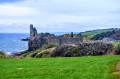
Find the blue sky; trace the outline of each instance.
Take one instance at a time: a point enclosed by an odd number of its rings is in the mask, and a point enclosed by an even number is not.
[[[0,0],[0,3],[8,3],[21,1],[23,0]]]
[[[71,31],[75,32],[79,32],[83,31],[96,29],[113,28],[120,28],[120,0],[0,0],[0,33],[29,33],[29,25],[32,24],[37,28],[39,32],[71,32]]]

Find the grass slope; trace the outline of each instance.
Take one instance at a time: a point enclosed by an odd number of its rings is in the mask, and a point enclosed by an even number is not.
[[[109,31],[113,31],[111,30],[98,30],[100,31],[96,31],[86,32],[82,33],[83,39],[84,40],[89,40],[93,37],[95,37],[93,36],[99,34],[104,33]]]
[[[111,30],[101,30],[99,31],[94,31],[82,33],[82,35],[89,35],[87,36],[93,35],[100,34],[104,32],[113,31]]]
[[[28,53],[23,54],[24,57],[28,56],[30,54],[34,53],[38,51],[40,51],[51,48],[56,47],[56,45],[51,45],[53,44],[48,45],[46,44],[41,47],[41,48],[34,51],[26,52]]]
[[[0,58],[0,79],[117,79],[118,77],[119,76],[109,73],[115,70],[115,67],[116,61],[120,60],[120,56],[112,55],[108,56],[97,56],[79,57],[61,58],[51,58],[27,59],[14,59]]]

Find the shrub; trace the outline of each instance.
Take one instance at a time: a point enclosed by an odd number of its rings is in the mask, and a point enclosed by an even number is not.
[[[0,57],[5,57],[7,55],[1,51],[0,52]]]
[[[72,50],[72,54],[73,56],[79,53],[80,53],[80,46],[77,47]]]
[[[115,55],[120,55],[120,45],[118,45],[115,50]]]

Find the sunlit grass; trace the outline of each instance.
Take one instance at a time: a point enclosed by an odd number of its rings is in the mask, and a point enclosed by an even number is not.
[[[120,45],[120,42],[116,42],[114,43],[112,44],[116,46]]]
[[[58,58],[45,58],[27,59],[14,59],[0,58],[0,79],[117,79],[118,77],[118,76],[111,73],[113,71],[113,67],[115,70],[115,64],[117,63],[112,63],[119,60],[120,60],[120,56],[112,55],[110,56],[96,56],[80,57],[76,57]]]

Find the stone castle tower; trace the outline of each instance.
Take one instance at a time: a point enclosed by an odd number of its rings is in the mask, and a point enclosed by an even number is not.
[[[30,41],[37,33],[37,31],[35,27],[33,27],[33,24],[30,24]]]
[[[37,33],[37,31],[35,27],[34,28],[32,23],[30,26],[30,40],[28,44],[29,47],[28,50],[31,51],[38,49],[42,47],[42,45],[47,44],[62,45],[80,44],[82,41],[83,43],[83,38],[81,34],[77,34],[77,36],[74,36],[73,32],[71,32],[71,35],[67,37],[61,36],[55,36],[54,34],[46,33]]]

